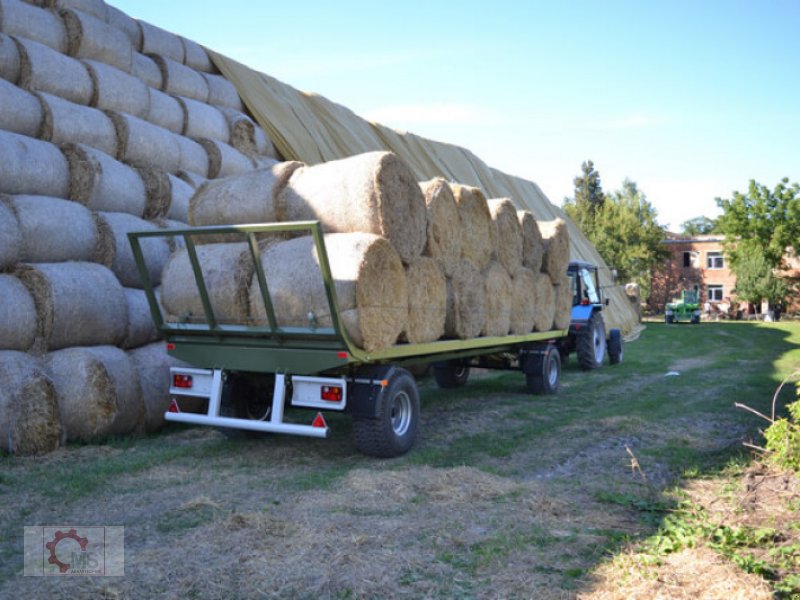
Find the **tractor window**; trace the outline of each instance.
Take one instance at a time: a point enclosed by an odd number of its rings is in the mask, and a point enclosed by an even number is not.
[[[581,269],[580,272],[584,299],[588,299],[590,303],[596,304],[600,303],[599,295],[597,290],[594,276],[592,272],[587,269]]]
[[[573,271],[569,271],[569,275],[572,297],[573,297],[572,304],[574,306],[580,304],[581,300],[579,296],[579,287],[578,282],[577,273]]]

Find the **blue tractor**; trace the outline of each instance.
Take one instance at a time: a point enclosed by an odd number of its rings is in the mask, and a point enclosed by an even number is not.
[[[623,361],[623,347],[620,329],[612,328],[607,333],[602,312],[610,301],[602,297],[602,289],[599,283],[597,266],[583,261],[571,261],[568,266],[568,274],[573,295],[572,312],[568,335],[560,344],[562,362],[566,363],[570,353],[576,352],[579,366],[586,371],[602,367],[607,353],[611,366]]]

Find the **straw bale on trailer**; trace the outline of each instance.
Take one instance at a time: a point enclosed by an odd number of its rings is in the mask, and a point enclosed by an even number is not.
[[[222,76],[208,73],[201,73],[207,84],[209,92],[207,102],[216,106],[230,108],[241,112],[244,110],[244,106],[234,85]]]
[[[206,149],[199,143],[187,137],[181,135],[177,137],[180,150],[179,166],[181,171],[190,171],[204,178],[208,175],[210,161]]]
[[[355,345],[369,352],[378,351],[394,344],[404,327],[408,313],[408,295],[406,275],[398,253],[386,239],[371,233],[325,234],[325,244],[333,278],[342,324]],[[321,327],[332,327],[332,320],[312,236],[304,236],[272,245],[262,252],[261,260],[269,287],[278,323],[284,326],[310,326],[309,317]],[[256,277],[250,285],[251,313],[255,322],[266,324],[266,313]]]
[[[110,212],[100,212],[98,218],[106,223],[113,239],[113,246],[111,264],[111,269],[122,285],[129,287],[142,288],[143,284],[134,259],[133,252],[127,234],[136,231],[155,231],[160,228],[131,214]],[[147,268],[150,280],[154,286],[159,284],[162,270],[170,255],[170,249],[168,241],[162,237],[140,238],[140,244]]]
[[[208,102],[209,89],[205,78],[199,73],[175,60],[156,54],[148,55],[153,59],[161,71],[162,81],[161,90],[175,96],[184,97],[202,102]]]
[[[545,273],[540,272],[535,274],[536,293],[534,301],[534,330],[539,332],[548,331],[552,329],[555,313],[555,295],[552,283],[549,276]]]
[[[447,307],[445,327],[445,336],[452,338],[467,339],[478,337],[483,329],[486,318],[486,297],[483,277],[480,272],[471,261],[462,258],[447,281]]]
[[[523,238],[523,258],[522,262],[523,266],[535,272],[541,271],[544,252],[544,247],[541,233],[534,215],[529,211],[525,210],[517,211],[518,218],[521,226]]]
[[[128,352],[139,375],[143,403],[145,412],[144,417],[144,430],[149,433],[160,429],[165,423],[164,414],[170,406],[170,367],[189,365],[169,355],[163,342],[157,342],[134,349]],[[181,401],[181,410],[186,411],[187,403]]]
[[[182,135],[192,138],[206,138],[218,140],[226,143],[230,142],[230,131],[227,119],[220,110],[203,102],[189,98],[177,97],[183,110],[184,116]]]
[[[43,112],[43,120],[39,135],[41,139],[58,144],[69,143],[80,143],[97,149],[108,154],[114,154],[117,149],[117,137],[114,125],[109,117],[103,112],[97,109],[73,103],[45,93],[37,93]]]
[[[108,23],[113,27],[123,32],[129,39],[134,50],[141,48],[142,44],[142,32],[137,20],[115,7],[108,5]]]
[[[126,323],[124,317],[127,306],[122,286],[110,270],[99,264],[80,262],[23,264],[17,267],[15,274],[28,288],[35,301],[38,317],[36,348],[53,350],[70,346],[79,346],[101,344],[118,344],[124,336]]]
[[[56,9],[75,9],[87,14],[94,16],[104,22],[108,22],[109,18],[109,6],[102,0],[34,0],[34,2],[47,8]]]
[[[109,111],[109,115],[116,129],[118,142],[117,158],[133,166],[142,167],[157,167],[169,172],[174,172],[178,170],[180,163],[180,148],[177,135],[168,130],[132,116],[117,112]]]
[[[552,221],[541,221],[537,223],[542,236],[544,251],[542,266],[542,271],[548,273],[553,284],[559,283],[563,275],[566,274],[570,257],[570,247],[568,227],[563,219],[556,219]]]
[[[489,210],[497,232],[496,245],[497,258],[508,273],[514,273],[522,265],[523,251],[523,237],[522,230],[515,207],[511,200],[507,198],[488,199]]]
[[[140,53],[134,52],[132,60],[132,65],[131,74],[153,89],[160,91],[162,86],[162,77],[160,69],[154,60],[148,56]]]
[[[143,289],[125,288],[124,291],[127,303],[127,317],[126,332],[120,346],[125,349],[135,348],[153,342],[159,338],[159,333],[154,324],[146,294]]]
[[[495,226],[490,213],[486,199],[482,191],[478,188],[456,184],[450,184],[459,212],[460,217],[462,241],[461,248],[463,257],[471,261],[480,270],[486,270],[495,255]]]
[[[30,349],[34,343],[37,330],[37,318],[36,307],[32,296],[22,282],[12,275],[0,274],[0,298],[4,299],[0,307],[0,349],[26,351]]]
[[[0,119],[0,129],[11,132],[35,138],[39,132],[43,117],[42,107],[37,97],[33,94],[19,88],[5,80],[0,79]]]
[[[368,232],[381,235],[389,240],[406,264],[422,254],[426,240],[427,214],[423,194],[411,169],[392,152],[370,152],[351,157],[302,168],[295,171],[280,196],[280,200],[286,208],[287,221],[319,219],[327,232]]]
[[[510,333],[514,335],[521,335],[529,333],[534,330],[536,290],[536,279],[533,271],[525,267],[520,267],[514,273],[512,280],[513,284]]]
[[[160,55],[179,63],[183,63],[185,55],[185,51],[184,46],[179,36],[141,20],[139,22],[142,34],[142,47],[137,49],[144,54],[151,54]]]
[[[20,66],[19,78],[17,84],[24,89],[42,91],[79,104],[88,105],[92,97],[93,85],[87,67],[80,61],[62,54],[42,44],[21,38],[14,38],[17,44],[19,54]]]
[[[67,144],[61,148],[69,166],[69,190],[68,197],[72,200],[79,202],[96,211],[126,212],[135,216],[143,216],[147,203],[147,192],[141,176],[136,170],[95,149],[80,144]]]
[[[94,59],[108,64],[127,72],[132,71],[133,49],[130,41],[124,33],[98,18],[75,10],[64,9],[59,12],[66,26],[68,43],[67,53],[72,56],[78,58]]]
[[[105,246],[97,227],[94,216],[87,208],[75,202],[44,196],[21,195],[1,197],[15,212],[19,226],[19,231],[21,238],[19,260],[25,262],[57,262],[74,261],[101,262],[102,258],[99,254]]]
[[[229,145],[218,140],[206,139],[199,140],[199,142],[207,152],[209,160],[208,178],[220,178],[245,173],[256,168],[252,159]]]
[[[194,70],[206,73],[214,72],[215,68],[206,50],[198,43],[181,36],[181,41],[184,47],[184,55],[183,64]]]
[[[15,41],[9,36],[0,33],[0,78],[9,81],[10,83],[17,84],[20,76],[20,57],[18,47]]]
[[[404,331],[403,338],[410,343],[423,343],[435,341],[444,334],[447,298],[446,279],[437,261],[429,257],[422,256],[416,259],[406,267],[409,303],[408,310],[408,317]]]
[[[461,228],[459,211],[449,185],[443,178],[436,178],[420,184],[425,200],[427,211],[426,243],[423,254],[437,260],[446,276],[451,276],[461,258]]]
[[[63,20],[54,12],[40,8],[19,0],[0,0],[0,31],[9,35],[23,37],[45,45],[59,52],[67,52],[67,31]]]
[[[573,292],[570,279],[566,272],[554,286],[555,306],[553,327],[556,329],[565,329],[569,326],[571,319],[571,313],[573,298]]]
[[[180,134],[183,130],[184,116],[184,111],[179,101],[174,97],[149,86],[148,90],[149,98],[149,105],[148,112],[145,118],[147,121],[164,128],[174,133]]]
[[[38,359],[25,353],[12,351],[0,351],[0,449],[13,454],[26,455],[44,454],[57,448],[62,439],[62,429],[58,409],[55,387]]]
[[[218,322],[244,324],[249,322],[249,288],[254,269],[253,258],[247,243],[235,243],[209,244],[196,246],[198,259],[201,266],[212,309]],[[205,315],[188,252],[184,249],[174,253],[164,268],[162,276],[161,301],[167,314],[165,318],[171,321],[205,322]]]
[[[121,349],[112,346],[71,347],[45,356],[45,364],[55,387],[61,421],[67,440],[96,440],[114,434],[124,434],[140,430],[143,424],[144,411],[138,374],[129,356]]]
[[[6,203],[0,201],[0,271],[5,270],[18,262],[22,240],[18,221],[14,212]]]
[[[508,335],[510,328],[514,285],[510,276],[500,263],[493,261],[483,274],[485,288],[486,318],[482,332],[483,336],[503,336]]]
[[[5,131],[0,131],[0,193],[46,195],[56,197],[66,197],[69,191],[70,177],[67,161],[56,145]]]
[[[115,67],[93,60],[84,60],[83,62],[86,66],[93,83],[93,92],[89,105],[105,110],[114,110],[141,118],[146,118],[150,110],[150,95],[149,88],[139,79]]]

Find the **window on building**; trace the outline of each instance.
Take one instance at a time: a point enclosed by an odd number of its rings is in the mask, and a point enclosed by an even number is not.
[[[707,252],[707,269],[724,269],[724,258],[721,252]]]
[[[691,266],[691,252],[683,252],[683,267],[687,268]]]
[[[724,297],[724,290],[722,285],[713,285],[707,285],[707,299],[710,301],[722,301]]]

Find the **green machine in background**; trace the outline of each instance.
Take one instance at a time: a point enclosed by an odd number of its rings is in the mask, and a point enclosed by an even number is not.
[[[675,299],[666,305],[665,314],[665,322],[669,324],[683,321],[687,321],[697,325],[700,321],[699,289],[696,287],[692,290],[682,290],[680,298]]]

